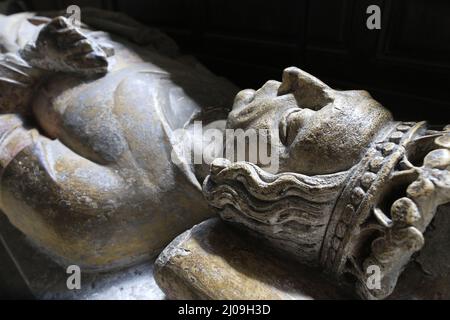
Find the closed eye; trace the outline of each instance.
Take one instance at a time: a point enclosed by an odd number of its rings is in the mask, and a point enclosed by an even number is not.
[[[280,120],[279,127],[279,134],[280,140],[285,146],[289,145],[292,141],[293,139],[292,134],[293,134],[291,126],[292,116],[297,113],[302,111],[303,109],[296,107],[295,108],[291,108],[286,111],[283,115]]]

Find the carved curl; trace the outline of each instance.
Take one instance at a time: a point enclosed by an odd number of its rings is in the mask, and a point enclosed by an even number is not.
[[[450,202],[450,132],[427,131],[425,123],[394,123],[383,139],[371,145],[362,161],[349,171],[329,175],[309,176],[293,173],[270,174],[253,164],[246,162],[231,163],[223,159],[217,159],[212,163],[210,176],[205,180],[203,189],[206,198],[211,205],[219,210],[223,219],[245,226],[267,239],[275,246],[304,263],[315,265],[319,261],[328,272],[341,279],[344,274],[350,274],[354,276],[357,293],[363,298],[382,299],[391,294],[396,285],[398,277],[413,255],[423,247],[425,239],[423,234],[435,215],[437,207]],[[380,287],[369,289],[366,282],[371,274],[366,273],[370,266],[378,266],[380,270]]]
[[[206,198],[213,207],[218,208],[223,219],[243,225],[267,238],[273,245],[291,253],[302,262],[314,265],[317,264],[318,256],[325,229],[332,209],[347,176],[347,172],[312,177],[294,173],[287,173],[271,174],[248,162],[241,162],[231,163],[227,160],[217,158],[211,165],[211,175],[205,180],[203,190]]]

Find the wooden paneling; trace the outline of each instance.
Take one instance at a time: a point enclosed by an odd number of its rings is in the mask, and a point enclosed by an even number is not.
[[[267,1],[253,0],[241,1],[243,0],[205,0],[204,5],[206,10],[205,25],[208,32],[221,33],[260,38],[265,39],[269,38],[278,39],[291,39],[295,38],[298,32],[298,23],[296,19],[300,10],[298,4],[290,0]]]
[[[393,19],[391,19],[387,29],[383,49],[383,54],[390,57],[402,58],[406,56],[412,59],[418,60],[418,63],[429,64],[441,62],[449,67],[450,45],[450,5],[448,0],[437,0],[433,1],[425,0],[399,0],[392,3],[391,11]]]
[[[345,51],[348,49],[351,23],[351,16],[353,4],[354,1],[348,0],[337,0],[332,2],[325,0],[318,0],[310,2],[308,17],[307,40],[309,49],[313,48],[318,50]],[[335,26],[332,28],[328,27],[331,25]]]
[[[195,6],[196,0],[157,0],[147,1],[127,0],[125,1],[117,1],[117,10],[124,12],[145,23],[151,25],[157,25],[161,27],[176,27],[183,26],[183,28],[189,28],[195,16],[195,12],[191,9]]]

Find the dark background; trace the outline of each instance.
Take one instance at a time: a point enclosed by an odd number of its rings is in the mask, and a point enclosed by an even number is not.
[[[81,7],[92,6],[127,13],[145,24],[158,27],[174,38],[185,53],[193,54],[216,74],[225,76],[243,88],[257,88],[270,79],[280,80],[282,70],[288,66],[295,65],[318,77],[335,88],[346,89],[366,89],[378,100],[393,111],[396,117],[403,120],[429,120],[434,123],[445,124],[450,122],[450,0],[237,0],[96,0],[92,1],[36,0],[18,1],[22,4],[21,9],[36,10],[63,9],[72,4],[77,4]],[[367,15],[366,10],[370,4],[380,5],[382,18],[381,30],[369,30],[366,26]]]

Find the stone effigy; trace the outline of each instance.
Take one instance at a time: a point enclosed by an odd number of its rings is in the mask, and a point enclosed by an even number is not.
[[[430,130],[424,122],[395,122],[388,111],[363,91],[335,91],[319,80],[297,68],[289,68],[284,71],[282,82],[270,81],[257,91],[244,91],[239,94],[227,122],[227,128],[279,128],[280,140],[270,142],[277,145],[280,161],[280,171],[274,174],[262,169],[258,164],[217,159],[211,164],[211,171],[203,186],[205,197],[211,206],[217,209],[222,219],[248,230],[265,239],[271,246],[304,264],[319,268],[338,281],[355,285],[356,292],[363,298],[377,299],[386,298],[393,292],[400,274],[410,260],[424,245],[425,239],[423,234],[434,218],[437,208],[450,201],[450,131],[448,126],[439,130]],[[197,286],[204,281],[210,281],[221,293],[222,287],[216,283],[215,278],[194,267],[187,272],[177,268],[200,250],[180,255],[185,247],[210,243],[210,237],[183,234],[163,252],[157,262],[157,279],[170,295],[177,296],[165,282],[164,274],[176,274],[187,287],[196,288],[198,294],[216,298]],[[379,276],[379,285],[370,286],[375,274]],[[245,285],[234,287],[235,291],[246,291]],[[197,226],[196,234],[206,227]],[[442,244],[441,251],[445,248],[448,244]],[[242,283],[248,277],[242,276]]]
[[[0,42],[2,50],[0,58],[0,208],[17,228],[57,259],[81,266],[83,270],[119,267],[155,256],[176,235],[213,214],[203,199],[201,188],[202,177],[181,157],[173,162],[172,145],[176,144],[173,132],[180,128],[188,130],[193,118],[206,123],[225,117],[237,91],[236,87],[227,81],[213,75],[194,60],[180,55],[171,39],[155,30],[144,27],[124,16],[93,10],[83,10],[84,17],[99,25],[114,21],[114,26],[129,33],[129,39],[139,31],[139,46],[122,38],[83,27],[77,29],[64,17],[46,18],[27,13],[0,17]]]
[[[239,91],[231,83],[212,74],[193,60],[180,55],[170,39],[123,16],[95,11],[84,12],[93,27],[120,32],[121,37],[72,25],[65,17],[44,18],[29,13],[0,18],[0,208],[15,226],[54,257],[90,269],[121,267],[156,255],[177,235],[218,212],[221,218],[239,228],[228,229],[218,220],[208,221],[181,235],[163,251],[156,263],[156,278],[171,298],[301,298],[319,292],[328,297],[336,297],[334,284],[353,285],[360,297],[380,299],[391,295],[403,269],[428,242],[424,234],[432,222],[437,210],[450,202],[450,127],[431,128],[424,122],[399,122],[365,91],[337,91],[296,67],[284,69],[281,82],[269,81],[258,90]],[[191,161],[202,144],[195,135],[195,121],[220,132],[257,130],[274,133],[264,138],[277,165],[271,168],[248,152],[243,159],[233,157],[234,146],[215,139],[208,147],[218,147],[220,154],[233,156],[227,159],[217,156],[211,165]],[[292,276],[298,262],[325,273],[330,277],[316,288],[301,292],[295,290],[314,287],[314,282],[299,279],[307,270]],[[244,239],[251,235],[265,240],[258,243],[270,253]],[[374,274],[379,274],[379,286],[368,286]],[[242,248],[244,253],[229,255],[231,248]],[[283,257],[281,262],[272,264],[272,254]],[[235,271],[236,266],[248,268],[246,273]],[[225,242],[227,231],[234,240]],[[249,149],[251,140],[244,140]]]

